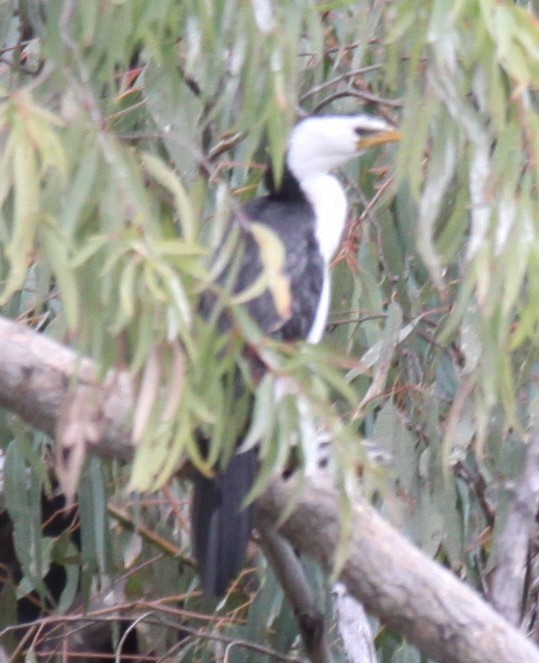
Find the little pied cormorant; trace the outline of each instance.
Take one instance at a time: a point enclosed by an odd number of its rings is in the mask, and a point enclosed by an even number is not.
[[[241,207],[234,216],[244,226],[251,220],[267,226],[282,240],[286,255],[284,269],[289,282],[292,301],[289,317],[282,319],[276,309],[272,294],[267,291],[246,305],[251,316],[265,333],[284,341],[305,340],[311,343],[318,343],[323,335],[330,303],[330,263],[339,245],[346,220],[347,204],[343,188],[331,171],[369,148],[399,140],[400,134],[382,120],[366,115],[350,116],[323,116],[304,119],[291,131],[282,179],[276,183],[269,168],[266,180],[268,195],[253,199]],[[192,512],[193,546],[205,595],[221,596],[242,567],[253,523],[253,505],[243,508],[243,500],[253,485],[256,469],[256,448],[233,457],[225,468],[217,468],[212,479],[200,475],[196,478]],[[245,247],[234,290],[239,293],[256,280],[262,270],[258,243],[246,232]]]

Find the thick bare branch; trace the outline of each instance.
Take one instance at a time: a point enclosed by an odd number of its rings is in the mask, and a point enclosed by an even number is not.
[[[349,592],[386,623],[403,634],[429,657],[446,663],[539,663],[539,651],[474,592],[415,548],[390,526],[365,502],[354,506],[350,558],[339,576]],[[132,455],[127,422],[133,401],[130,381],[126,373],[116,373],[107,378],[105,387],[99,387],[96,370],[88,360],[78,360],[74,352],[21,325],[0,318],[0,405],[15,413],[32,425],[52,435],[68,392],[79,384],[96,390],[96,399],[103,404],[103,438],[89,449],[92,453],[125,459]],[[297,549],[319,561],[325,569],[331,570],[340,535],[339,495],[331,486],[311,481],[306,483],[298,498],[293,480],[274,479],[258,502],[259,517],[268,527],[276,524],[282,511],[294,500],[295,509],[279,530]]]
[[[350,593],[364,604],[367,610],[377,615],[390,626],[403,634],[422,651],[434,659],[446,663],[491,663],[539,662],[539,651],[486,603],[476,593],[414,547],[386,522],[366,503],[358,502],[353,509],[352,537],[349,546],[349,559],[339,577]],[[295,546],[318,561],[324,568],[331,570],[340,535],[340,518],[338,492],[330,486],[311,479],[297,497],[295,480],[273,480],[258,505],[259,517],[270,525],[292,500],[296,500],[294,511],[279,530]]]
[[[130,438],[129,423],[133,405],[133,393],[131,379],[125,371],[110,372],[103,383],[98,382],[98,369],[90,360],[78,357],[74,351],[27,327],[0,317],[0,406],[20,416],[23,420],[53,437],[66,406],[71,401],[75,389],[85,392],[85,398],[93,398],[102,404],[102,438],[93,444],[93,452],[102,456],[128,460],[133,454]]]

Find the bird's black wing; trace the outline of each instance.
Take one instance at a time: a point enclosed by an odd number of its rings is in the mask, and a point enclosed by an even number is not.
[[[315,219],[311,205],[304,200],[290,201],[267,196],[255,199],[244,206],[241,211],[245,218],[265,225],[275,232],[283,243],[286,254],[284,270],[289,279],[292,302],[290,316],[284,320],[277,312],[272,294],[268,291],[247,304],[250,315],[258,324],[263,331],[283,340],[300,340],[306,338],[314,321],[320,299],[324,277],[324,267],[315,233]],[[260,257],[260,251],[255,239],[247,233],[244,257],[237,281],[236,291],[246,284],[254,282],[263,269]]]

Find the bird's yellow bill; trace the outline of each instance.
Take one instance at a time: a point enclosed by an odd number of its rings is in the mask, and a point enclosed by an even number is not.
[[[368,149],[392,142],[397,142],[401,140],[402,136],[401,132],[396,130],[384,130],[377,133],[368,135],[362,138],[358,142],[358,148],[362,150]]]

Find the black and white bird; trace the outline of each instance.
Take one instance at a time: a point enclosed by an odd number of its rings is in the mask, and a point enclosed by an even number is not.
[[[323,336],[330,304],[330,264],[340,243],[347,216],[347,201],[343,187],[331,171],[372,147],[399,140],[400,134],[383,120],[367,115],[351,116],[321,116],[304,119],[293,128],[289,139],[282,178],[277,182],[269,169],[266,179],[268,194],[251,200],[235,213],[235,220],[246,228],[243,253],[233,291],[240,292],[257,279],[263,269],[259,245],[248,231],[249,222],[253,221],[268,227],[278,236],[285,250],[284,272],[288,280],[292,303],[285,318],[278,312],[271,292],[267,291],[246,305],[249,312],[263,332],[284,341],[304,340],[317,344]],[[221,596],[243,566],[253,520],[253,506],[244,507],[243,501],[253,484],[256,471],[256,449],[233,456],[226,468],[218,467],[213,478],[200,476],[196,479],[192,513],[194,547],[202,586],[206,595]]]

